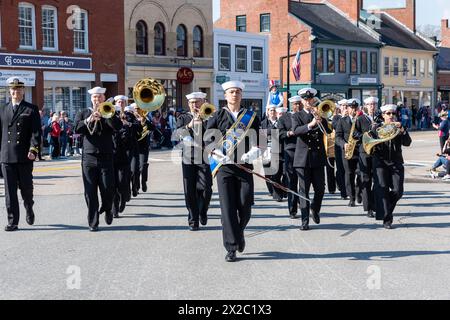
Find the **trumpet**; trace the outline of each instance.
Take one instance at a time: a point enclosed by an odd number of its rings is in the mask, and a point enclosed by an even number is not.
[[[110,102],[103,102],[98,106],[97,111],[101,114],[102,118],[108,119],[112,117],[115,113],[115,106]]]
[[[198,113],[199,117],[203,120],[206,120],[210,118],[216,111],[216,107],[213,105],[212,104],[204,103],[200,108]]]

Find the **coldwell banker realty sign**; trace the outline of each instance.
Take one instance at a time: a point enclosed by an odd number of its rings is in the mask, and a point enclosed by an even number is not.
[[[19,68],[30,68],[53,69],[76,70],[81,70],[88,71],[92,70],[92,59],[90,58],[65,57],[61,56],[53,56],[31,55],[10,54],[4,53],[0,53],[0,66],[6,67]]]

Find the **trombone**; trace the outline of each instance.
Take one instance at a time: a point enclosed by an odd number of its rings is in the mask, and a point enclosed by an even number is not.
[[[100,113],[102,118],[106,119],[110,119],[115,113],[115,107],[111,102],[107,101],[98,105],[97,109],[96,111]],[[86,123],[88,130],[91,135],[93,135],[96,130],[97,130],[98,120],[92,120],[88,123]],[[90,127],[91,122],[94,121],[94,124],[92,130]],[[100,128],[102,129],[101,124],[100,122]],[[94,113],[94,109],[90,109],[93,111]]]

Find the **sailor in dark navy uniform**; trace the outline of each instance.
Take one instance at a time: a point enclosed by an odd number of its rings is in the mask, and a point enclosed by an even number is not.
[[[295,136],[292,125],[292,117],[303,109],[302,100],[300,96],[295,96],[288,99],[292,107],[292,112],[285,113],[278,121],[277,126],[280,133],[280,141],[283,145],[283,170],[284,174],[287,178],[287,188],[296,192],[298,191],[298,177],[294,167],[294,158],[297,139]],[[290,217],[293,219],[297,219],[298,206],[299,200],[298,196],[288,193],[288,205]]]
[[[384,105],[381,109],[384,122],[374,126],[370,132],[371,136],[376,139],[380,138],[377,131],[383,124],[394,124],[400,129],[400,133],[396,137],[392,139],[378,144],[373,147],[374,186],[375,193],[376,213],[376,220],[383,220],[383,224],[386,229],[392,229],[393,215],[396,205],[403,195],[404,187],[404,162],[402,154],[402,146],[410,147],[412,140],[409,134],[400,122],[396,122],[396,115],[397,105]]]
[[[183,182],[186,206],[188,211],[188,218],[189,230],[194,231],[199,230],[199,224],[207,225],[207,214],[212,194],[212,177],[209,165],[204,156],[204,142],[203,138],[206,128],[207,123],[206,119],[201,119],[199,114],[200,108],[205,101],[206,94],[201,92],[194,92],[186,96],[189,102],[190,112],[182,114],[177,120],[177,129],[176,134],[182,142],[183,151],[182,154],[182,162]]]
[[[81,111],[76,115],[75,122],[75,133],[83,135],[82,169],[86,203],[88,207],[88,220],[90,231],[94,232],[98,231],[99,219],[100,212],[99,207],[98,191],[100,191],[102,202],[102,210],[105,211],[105,220],[108,225],[112,224],[113,218],[112,208],[115,192],[115,177],[113,165],[113,135],[115,131],[120,130],[122,123],[119,117],[115,115],[108,119],[103,118],[98,109],[99,105],[105,101],[105,88],[96,87],[88,91],[91,95],[93,109],[86,109]]]
[[[311,204],[304,199],[300,199],[300,204],[302,216],[302,223],[301,230],[309,230],[309,217],[311,212],[313,219],[316,224],[320,224],[320,212],[325,189],[325,177],[326,155],[323,130],[327,134],[331,133],[327,119],[320,118],[314,105],[314,101],[317,91],[313,88],[304,88],[298,92],[304,106],[303,110],[293,115],[292,124],[294,134],[297,138],[294,160],[294,166],[298,175],[300,188],[299,193],[309,199],[309,192],[312,183],[314,190],[314,198]]]
[[[18,230],[19,218],[20,216],[17,189],[20,189],[26,211],[26,220],[29,225],[33,225],[35,218],[33,207],[33,163],[38,155],[40,146],[41,130],[40,117],[38,107],[29,103],[24,100],[25,88],[25,80],[19,77],[12,77],[7,80],[11,97],[11,101],[7,105],[0,107],[0,159],[5,188],[5,197],[8,223],[4,231],[13,231]]]
[[[260,125],[259,119],[256,115],[250,127],[254,134],[248,134],[242,141],[237,149],[238,152],[234,152],[228,157],[225,153],[224,157],[216,156],[216,160],[222,161],[223,165],[218,170],[217,177],[217,181],[221,210],[221,218],[223,230],[223,243],[227,253],[225,258],[227,262],[234,262],[236,259],[236,251],[243,252],[245,247],[244,231],[250,219],[252,206],[254,202],[254,183],[252,174],[243,170],[232,163],[241,163],[249,169],[253,169],[252,162],[261,155],[261,151],[258,147],[258,133]],[[227,106],[218,111],[209,119],[207,128],[219,130],[222,137],[226,135],[227,131],[236,123],[237,119],[249,111],[241,106],[242,92],[245,87],[243,83],[239,81],[230,81],[221,85],[225,92],[225,98],[227,101]],[[222,148],[221,146],[217,146],[215,153],[220,153]],[[242,148],[244,153],[242,156],[239,152]]]

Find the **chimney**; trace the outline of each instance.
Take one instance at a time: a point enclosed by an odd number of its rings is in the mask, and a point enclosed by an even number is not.
[[[442,19],[441,22],[441,37],[442,41],[441,43],[441,47],[450,47],[450,32],[449,23],[448,19]]]
[[[406,0],[406,7],[404,8],[396,8],[388,9],[382,8],[382,11],[386,12],[405,25],[414,32],[416,32],[416,0]]]

